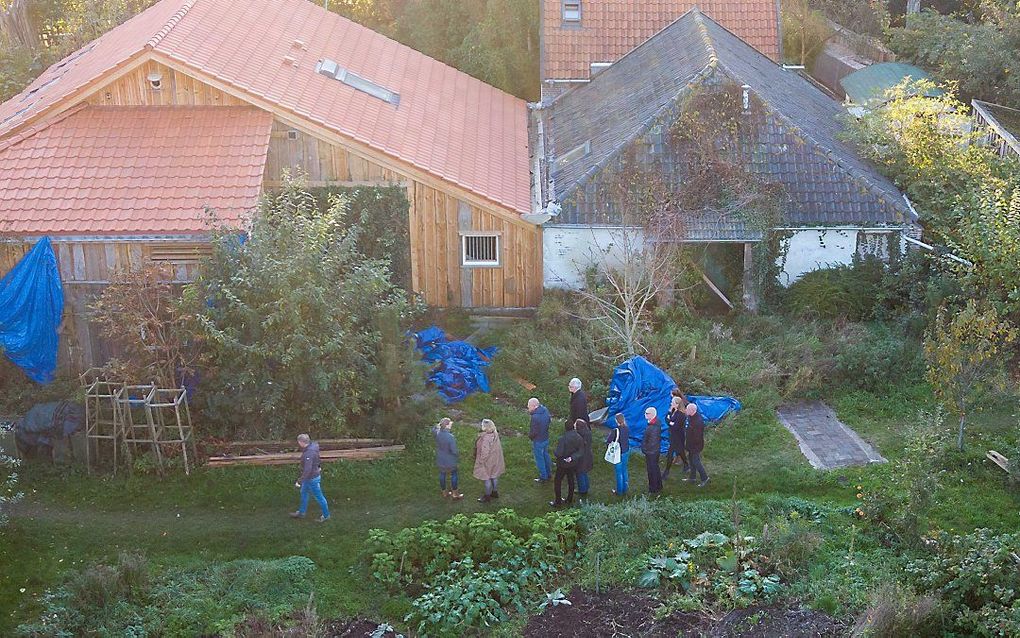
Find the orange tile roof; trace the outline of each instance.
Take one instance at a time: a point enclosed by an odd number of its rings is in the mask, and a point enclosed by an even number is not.
[[[37,127],[32,127],[0,143],[0,234],[31,235],[57,235],[192,234],[210,231],[208,207],[220,221],[236,224],[258,201],[273,119],[270,113],[251,107],[101,107],[76,108]]]
[[[591,63],[616,61],[696,6],[704,13],[774,60],[779,60],[779,26],[776,0],[581,0],[581,24],[564,24],[562,20],[562,0],[544,0],[542,22],[542,79],[585,79],[589,77]]]
[[[488,200],[522,213],[530,210],[530,182],[527,129],[527,106],[523,101],[306,0],[164,0],[100,38],[93,47],[61,69],[51,68],[27,90],[40,87],[53,76],[61,78],[25,101],[21,95],[0,106],[0,137],[39,110],[59,101],[80,86],[135,54],[152,53],[275,105],[299,117],[317,123]],[[330,58],[356,74],[400,94],[398,107],[314,72],[320,58]],[[29,112],[3,123],[5,119],[35,101]]]

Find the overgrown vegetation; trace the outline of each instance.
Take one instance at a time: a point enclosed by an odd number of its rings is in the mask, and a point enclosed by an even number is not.
[[[297,556],[270,561],[241,560],[187,569],[181,568],[157,572],[138,554],[122,553],[115,565],[97,564],[71,575],[67,582],[46,595],[43,602],[44,612],[37,622],[20,626],[16,634],[25,637],[104,635],[231,635],[235,627],[248,619],[256,618],[275,624],[285,620],[295,610],[307,604],[311,596],[311,577],[316,565],[311,560]]]
[[[200,363],[202,391],[198,397],[206,417],[218,424],[219,434],[276,437],[308,429],[311,423],[321,435],[351,432],[353,419],[368,415],[377,404],[381,376],[379,316],[389,313],[406,327],[417,310],[406,293],[393,283],[386,257],[368,258],[360,251],[362,228],[351,220],[349,201],[343,197],[332,198],[329,208],[319,209],[315,197],[291,180],[280,191],[266,196],[260,205],[251,236],[244,240],[228,229],[219,233],[213,244],[213,253],[196,282],[187,288],[186,295],[196,319],[201,355]],[[396,366],[407,396],[422,385],[409,348],[398,348],[388,353],[390,366]]]

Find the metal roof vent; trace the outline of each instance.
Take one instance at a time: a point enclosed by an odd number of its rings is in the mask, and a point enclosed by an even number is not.
[[[584,157],[585,157],[591,153],[591,142],[588,140],[556,159],[557,168],[562,168],[568,164]]]
[[[316,73],[335,79],[359,91],[363,92],[398,107],[401,98],[399,94],[360,76],[340,66],[336,62],[329,59],[323,59],[318,62],[315,69]]]

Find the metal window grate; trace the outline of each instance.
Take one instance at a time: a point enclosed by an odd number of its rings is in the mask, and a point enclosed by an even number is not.
[[[580,0],[563,0],[563,21],[568,22],[580,22],[581,18],[581,4]]]
[[[316,64],[315,72],[322,75],[335,79],[355,89],[389,103],[395,106],[399,106],[400,98],[399,94],[354,73],[340,66],[335,61],[328,59],[322,59]]]
[[[467,266],[499,266],[499,235],[463,235],[462,240],[462,265]]]

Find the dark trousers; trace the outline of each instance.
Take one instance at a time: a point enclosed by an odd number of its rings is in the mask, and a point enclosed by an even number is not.
[[[451,469],[439,469],[439,483],[441,490],[446,491],[446,482],[448,473],[450,477],[450,486],[453,491],[458,490],[458,470],[455,468]]]
[[[658,493],[662,490],[662,482],[659,464],[660,453],[657,452],[653,454],[645,453],[645,460],[648,480],[649,492],[653,494]]]
[[[556,502],[562,502],[562,482],[565,476],[568,484],[568,491],[567,502],[572,502],[575,490],[576,468],[569,468],[558,465],[555,472],[555,478],[554,489]]]
[[[683,448],[677,448],[671,447],[667,454],[667,463],[663,475],[663,479],[668,475],[677,457],[681,460],[684,474],[688,472],[689,466],[688,456],[686,454]]]
[[[690,471],[690,479],[694,481],[696,472],[699,475],[702,482],[708,479],[708,475],[701,460],[701,451],[693,452],[689,451]]]

